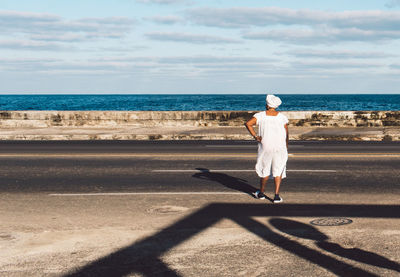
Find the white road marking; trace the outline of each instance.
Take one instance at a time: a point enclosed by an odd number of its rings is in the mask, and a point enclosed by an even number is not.
[[[140,195],[150,195],[154,196],[159,195],[241,195],[248,196],[248,194],[241,192],[127,192],[125,193],[56,193],[48,194],[48,196],[119,196]]]
[[[210,170],[191,169],[187,170],[183,169],[161,169],[157,170],[153,170],[150,172],[163,173],[167,173],[186,172],[190,172],[188,173],[195,172],[205,172],[203,171],[210,172],[255,172],[255,169],[236,169],[238,170],[232,169],[208,169]],[[289,168],[288,172],[328,172],[333,173],[338,171],[336,170],[306,170],[308,169],[300,170],[290,170]]]
[[[257,145],[205,145],[205,147],[214,148],[257,148]],[[304,147],[304,145],[292,145],[288,148],[295,148]]]
[[[205,147],[214,148],[257,148],[257,145],[205,145]]]

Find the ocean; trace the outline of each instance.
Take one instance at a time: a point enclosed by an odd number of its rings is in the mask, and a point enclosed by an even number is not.
[[[88,110],[149,111],[202,111],[225,110],[243,110],[256,111],[265,109],[265,95],[255,94],[249,94],[198,95],[119,95],[115,94],[103,95],[0,95],[0,110]],[[400,94],[393,94],[389,95],[379,94],[320,94],[316,95],[306,94],[277,94],[282,100],[282,104],[278,109],[284,111],[304,111],[313,110],[317,111],[322,110],[331,111],[392,110],[390,111],[400,110]]]

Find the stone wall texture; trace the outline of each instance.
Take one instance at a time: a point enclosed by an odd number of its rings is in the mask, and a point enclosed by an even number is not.
[[[229,126],[242,126],[244,122],[251,118],[256,111],[0,111],[0,128],[37,127],[66,126],[64,127],[79,126],[95,126],[99,127],[120,126]],[[281,111],[290,119],[289,126],[294,126],[343,127],[373,127],[400,126],[400,111],[287,111]]]
[[[168,137],[166,130],[180,130],[190,138],[191,133],[206,132],[211,129],[216,134],[220,131],[226,133],[229,128],[239,127],[243,129],[243,125],[256,111],[0,111],[0,139],[101,139],[101,133],[105,139],[148,139],[148,136],[141,136],[141,132],[146,133],[151,128],[151,138],[174,139],[182,139],[182,136],[174,136]],[[306,130],[311,135],[310,129],[315,130],[349,129],[361,130],[362,128],[372,130],[382,130],[383,134],[386,129],[393,131],[400,130],[400,111],[280,111],[289,118],[289,126],[297,130]],[[117,129],[132,133],[135,129],[135,136],[127,137],[119,136],[106,136],[105,134]],[[91,136],[82,136],[86,131],[87,129]],[[78,132],[81,136],[73,136],[73,132]],[[232,134],[232,139],[242,138]],[[48,132],[47,137],[40,134],[46,134],[46,129]],[[17,136],[20,129],[21,136]],[[213,136],[208,136],[207,139],[213,138]]]

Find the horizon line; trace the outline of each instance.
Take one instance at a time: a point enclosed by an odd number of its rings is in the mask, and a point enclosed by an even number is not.
[[[270,93],[4,93],[0,93],[0,96],[18,96],[18,95],[22,96],[27,95],[25,96],[48,95],[96,95],[103,96],[101,95],[113,96],[122,95],[120,96],[131,95],[172,95],[176,96],[183,95],[266,95]],[[272,93],[278,95],[400,95],[400,92],[396,93]]]

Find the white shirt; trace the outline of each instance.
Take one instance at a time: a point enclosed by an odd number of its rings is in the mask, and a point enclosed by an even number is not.
[[[274,152],[286,150],[286,131],[284,127],[288,122],[288,118],[283,114],[279,113],[275,116],[270,116],[266,114],[266,110],[255,114],[254,116],[257,120],[258,130],[258,136],[262,136],[261,146],[263,151],[270,152]]]

